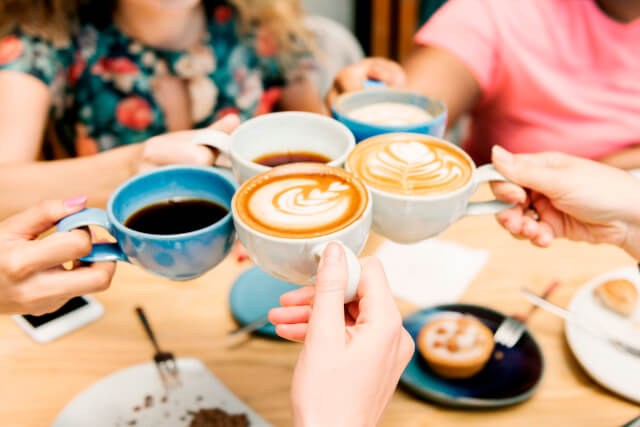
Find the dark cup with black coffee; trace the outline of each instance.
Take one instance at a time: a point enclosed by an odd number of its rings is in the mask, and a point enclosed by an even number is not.
[[[67,231],[84,226],[95,225],[105,228],[116,239],[118,243],[95,244],[92,253],[81,260],[88,262],[123,261],[134,263],[155,274],[175,280],[188,280],[199,276],[214,267],[223,260],[230,251],[235,240],[235,232],[230,211],[231,202],[237,186],[234,179],[225,171],[210,167],[188,166],[170,166],[151,170],[130,179],[117,188],[110,198],[105,211],[98,209],[87,209],[63,219],[58,226],[58,231]]]

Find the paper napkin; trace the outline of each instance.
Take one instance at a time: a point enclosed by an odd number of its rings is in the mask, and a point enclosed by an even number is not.
[[[459,299],[473,279],[486,263],[489,257],[489,251],[471,248],[439,239],[430,239],[415,244],[403,245],[387,241],[381,244],[376,253],[382,262],[394,295],[419,306],[428,306],[438,304],[455,302]]]

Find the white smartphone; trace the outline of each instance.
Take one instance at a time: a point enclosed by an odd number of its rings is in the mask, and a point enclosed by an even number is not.
[[[58,310],[54,312],[40,316],[24,315],[16,315],[12,316],[13,320],[30,336],[36,341],[42,343],[46,343],[58,338],[95,320],[102,316],[104,312],[102,305],[96,300],[89,296],[83,296],[79,297],[74,297]]]

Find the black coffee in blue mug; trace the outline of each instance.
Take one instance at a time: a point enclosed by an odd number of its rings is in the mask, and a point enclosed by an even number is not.
[[[117,243],[102,243],[93,245],[92,253],[80,260],[89,262],[124,261],[133,263],[157,275],[176,280],[188,280],[200,276],[220,263],[230,251],[235,240],[235,231],[230,211],[231,201],[237,187],[235,180],[225,171],[210,167],[180,165],[154,169],[131,178],[118,187],[110,197],[106,211],[99,209],[87,209],[63,219],[58,225],[58,231],[66,231],[90,225],[101,226],[117,239]]]

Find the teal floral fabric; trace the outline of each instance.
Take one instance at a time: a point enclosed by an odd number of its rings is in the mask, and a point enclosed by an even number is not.
[[[185,52],[163,50],[147,47],[128,37],[112,25],[100,31],[91,25],[80,26],[68,44],[59,46],[19,30],[0,38],[0,70],[12,70],[30,74],[49,86],[52,96],[51,117],[54,121],[58,136],[71,156],[89,155],[119,146],[145,141],[149,137],[168,132],[163,110],[154,97],[153,88],[154,80],[166,76],[174,76],[183,79],[189,93],[192,124],[196,128],[204,126],[228,113],[237,113],[243,119],[272,111],[279,98],[281,90],[285,83],[285,76],[278,60],[274,40],[269,34],[258,30],[248,35],[239,35],[235,10],[226,4],[217,7],[208,21],[208,33],[198,46]]]

